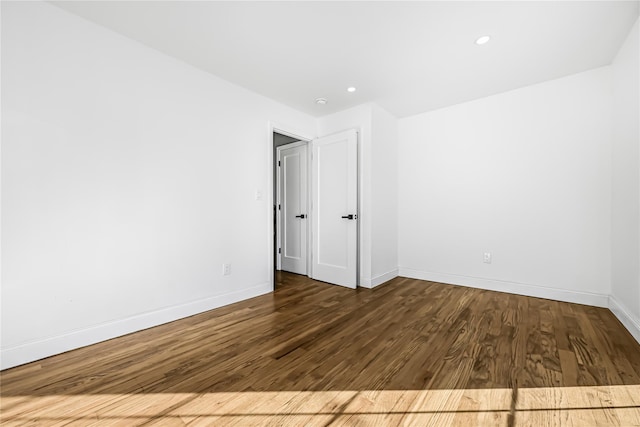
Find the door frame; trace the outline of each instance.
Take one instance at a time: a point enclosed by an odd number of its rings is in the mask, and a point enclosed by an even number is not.
[[[277,159],[273,161],[280,161],[281,151],[288,148],[294,148],[303,146],[307,146],[305,161],[307,165],[307,178],[306,201],[305,199],[307,221],[305,221],[306,247],[305,255],[306,257],[306,268],[305,275],[311,278],[310,245],[310,228],[311,214],[309,193],[310,189],[310,156],[309,151],[310,141],[301,140],[280,146],[276,148]],[[282,248],[282,209],[276,209],[276,242],[278,248]],[[281,182],[281,168],[276,172],[276,196],[275,205],[282,205]],[[277,264],[276,269],[281,271],[282,267],[282,252],[276,255]]]
[[[274,233],[275,235],[273,208],[275,201],[275,196],[272,190],[274,186],[274,143],[273,136],[274,132],[309,143],[319,136],[310,134],[294,126],[273,121],[268,121],[266,140],[267,155],[266,180],[269,186],[269,191],[266,191],[267,223],[268,236],[267,243],[269,281],[271,293],[275,290],[275,266],[273,261],[275,244]],[[363,211],[362,200],[364,180],[363,173],[363,155],[362,140],[363,130],[361,125],[354,125],[322,136],[329,136],[350,129],[355,129],[357,137],[358,178],[357,191],[358,220],[357,235],[357,260],[356,264],[357,276],[357,288],[361,282],[363,225],[362,217]],[[311,245],[313,237],[310,232],[307,245]],[[307,271],[309,276],[311,274],[310,267],[311,263],[309,259]],[[309,250],[307,256],[311,257],[311,251]],[[313,214],[310,209],[309,215]],[[307,185],[311,185],[310,180]]]
[[[267,128],[268,133],[266,138],[267,152],[267,175],[266,180],[269,190],[265,192],[268,196],[266,199],[267,205],[267,210],[268,249],[269,281],[271,292],[275,291],[275,278],[274,251],[275,243],[274,235],[276,231],[274,224],[273,207],[275,204],[275,196],[272,190],[274,186],[274,170],[275,164],[274,153],[274,143],[273,134],[277,133],[310,143],[315,137],[301,130],[289,125],[279,123],[269,120]],[[309,261],[307,271],[309,275]],[[307,257],[310,255],[308,250]],[[308,240],[307,245],[310,245]]]

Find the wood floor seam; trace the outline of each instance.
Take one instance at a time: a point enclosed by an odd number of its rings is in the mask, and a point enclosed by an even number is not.
[[[398,277],[375,289],[349,290],[279,271],[274,292],[191,317],[0,372],[0,419],[3,426],[42,425],[110,426],[157,425],[313,426],[342,425],[367,426],[593,426],[597,425],[640,426],[640,346],[608,309]]]

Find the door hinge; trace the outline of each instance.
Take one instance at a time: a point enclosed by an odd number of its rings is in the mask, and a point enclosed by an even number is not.
[[[280,203],[278,206],[278,210],[281,210],[281,206]]]
[[[281,248],[278,248],[278,253],[281,254]]]
[[[280,168],[281,164],[281,161],[278,161],[278,165]]]

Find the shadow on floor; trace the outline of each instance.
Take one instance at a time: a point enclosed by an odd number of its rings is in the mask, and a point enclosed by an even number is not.
[[[403,278],[397,278],[378,288],[352,290],[317,282],[303,276],[281,272],[275,292],[188,318],[4,371],[0,374],[2,396],[99,395],[261,392],[467,390],[490,389],[511,391],[515,388],[574,387],[640,384],[640,347],[607,309]]]

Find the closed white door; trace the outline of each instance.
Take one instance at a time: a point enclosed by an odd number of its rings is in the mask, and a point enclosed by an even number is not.
[[[334,284],[354,288],[357,284],[357,157],[357,133],[353,130],[314,140],[312,144],[312,250],[312,278]]]
[[[307,274],[307,236],[308,232],[307,189],[307,143],[296,143],[278,148],[279,158],[279,191],[280,231],[280,262],[282,270],[300,274]]]

